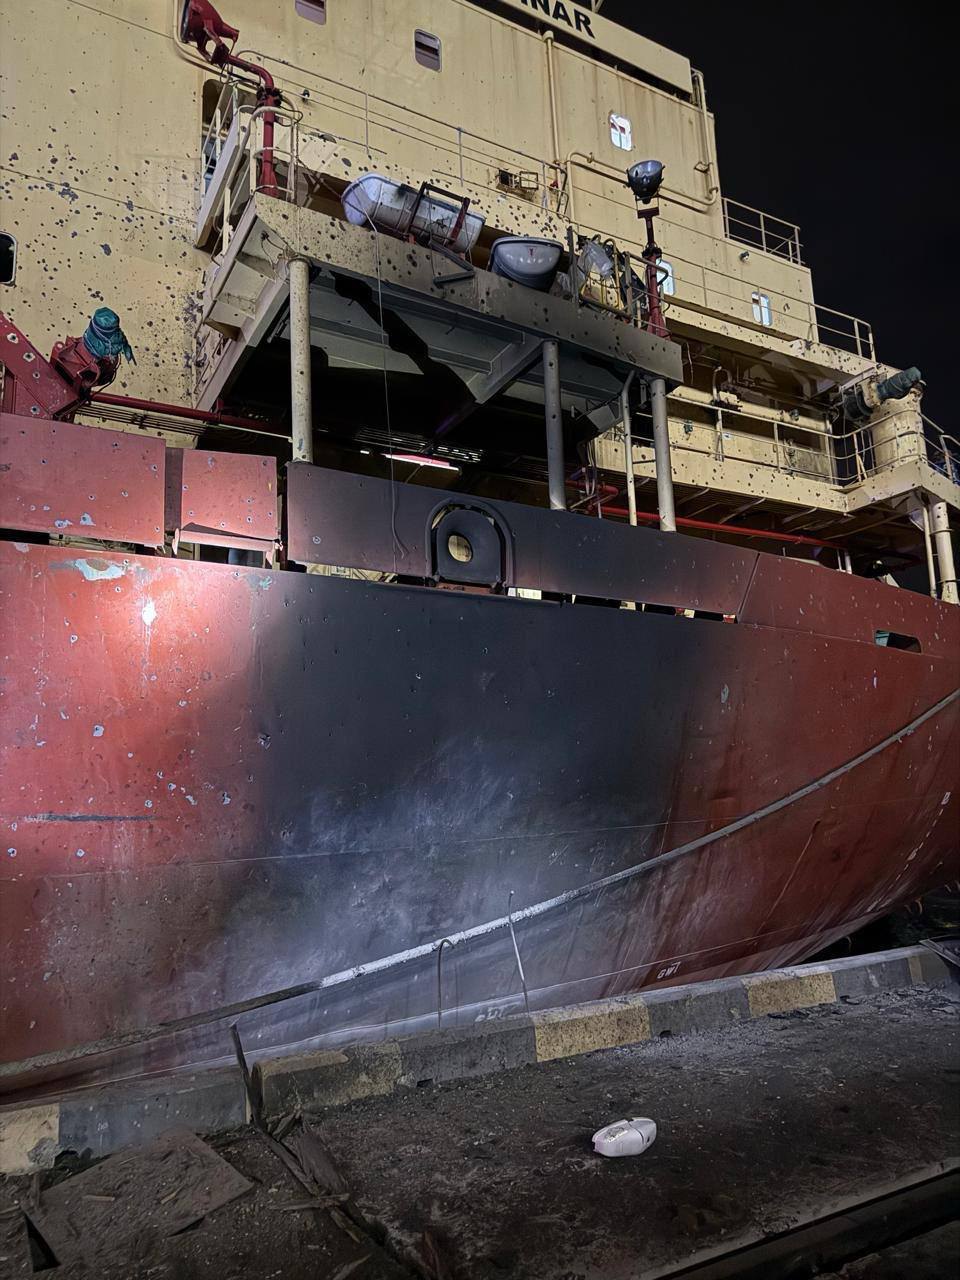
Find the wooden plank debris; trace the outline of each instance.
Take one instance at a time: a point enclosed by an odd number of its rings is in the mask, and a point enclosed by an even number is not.
[[[180,1233],[217,1209],[250,1190],[252,1184],[205,1143],[189,1131],[173,1130],[143,1146],[111,1157],[41,1193],[39,1205],[30,1209],[30,1220],[61,1263],[119,1255],[133,1260],[158,1239]]]

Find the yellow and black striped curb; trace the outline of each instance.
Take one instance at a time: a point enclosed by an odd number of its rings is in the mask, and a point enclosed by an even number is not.
[[[783,1013],[919,984],[941,985],[949,979],[946,964],[928,948],[918,946],[665,989],[510,1017],[469,1027],[384,1042],[264,1059],[254,1065],[254,1082],[267,1116],[339,1105],[428,1083],[453,1081],[675,1035],[707,1032],[775,1013]],[[0,1173],[23,1173],[50,1166],[61,1151],[89,1151],[95,1158],[146,1140],[174,1126],[208,1133],[241,1125],[250,1118],[238,1070],[217,1070],[93,1088],[39,1102],[0,1106]]]

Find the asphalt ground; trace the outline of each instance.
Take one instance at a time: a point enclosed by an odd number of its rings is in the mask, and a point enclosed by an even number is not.
[[[677,1036],[438,1086],[426,1085],[314,1114],[308,1121],[341,1172],[340,1196],[312,1196],[275,1144],[250,1127],[210,1138],[213,1148],[253,1184],[249,1191],[177,1235],[163,1236],[146,1228],[120,1252],[106,1234],[93,1255],[50,1269],[51,1277],[253,1280],[377,1280],[416,1276],[534,1280],[643,1280],[695,1256],[786,1230],[948,1161],[960,1150],[960,997],[956,988],[917,987],[761,1018],[737,1027],[701,1035]],[[956,1275],[956,1236],[945,1230],[852,1263],[839,1273],[853,1280],[883,1280],[904,1273],[930,1280]],[[650,1116],[658,1124],[658,1140],[638,1158],[606,1159],[592,1153],[591,1134],[607,1122],[633,1115]],[[27,1199],[39,1189],[31,1179],[8,1179],[4,1199]],[[41,1186],[72,1176],[77,1166],[68,1157],[41,1178]],[[42,1251],[34,1244],[35,1265],[44,1265]]]

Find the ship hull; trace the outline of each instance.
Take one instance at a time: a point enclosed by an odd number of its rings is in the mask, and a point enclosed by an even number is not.
[[[465,1025],[529,1005],[552,1006],[792,962],[957,874],[958,665],[939,610],[916,597],[917,654],[778,624],[773,586],[769,621],[740,624],[583,604],[575,605],[1,542],[3,691],[2,1027],[7,1090],[216,1060],[230,1052],[229,1025],[237,1020],[251,1052],[290,1043],[337,1043],[436,1026]],[[847,608],[875,607],[877,586],[818,570],[847,584]],[[900,626],[914,607],[897,591]]]

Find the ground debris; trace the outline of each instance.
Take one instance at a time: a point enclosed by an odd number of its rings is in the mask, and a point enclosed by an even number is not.
[[[429,1230],[423,1230],[421,1244],[421,1252],[428,1280],[452,1280],[453,1272],[435,1235]]]
[[[339,1268],[335,1274],[328,1279],[331,1280],[347,1280],[347,1277],[354,1275],[370,1258],[370,1254],[365,1254]]]
[[[146,1257],[161,1239],[181,1233],[213,1211],[247,1192],[252,1185],[208,1145],[189,1131],[173,1130],[139,1148],[110,1157],[42,1192],[38,1203],[28,1210],[31,1223],[61,1264],[83,1260],[88,1263],[107,1256]]]
[[[20,1280],[33,1274],[26,1218],[19,1204],[15,1202],[9,1202],[5,1197],[0,1199],[0,1280]]]
[[[297,1160],[305,1174],[315,1182],[318,1188],[332,1196],[343,1196],[348,1193],[348,1185],[332,1156],[321,1138],[317,1128],[308,1117],[303,1117],[299,1128],[289,1134],[283,1143]]]

